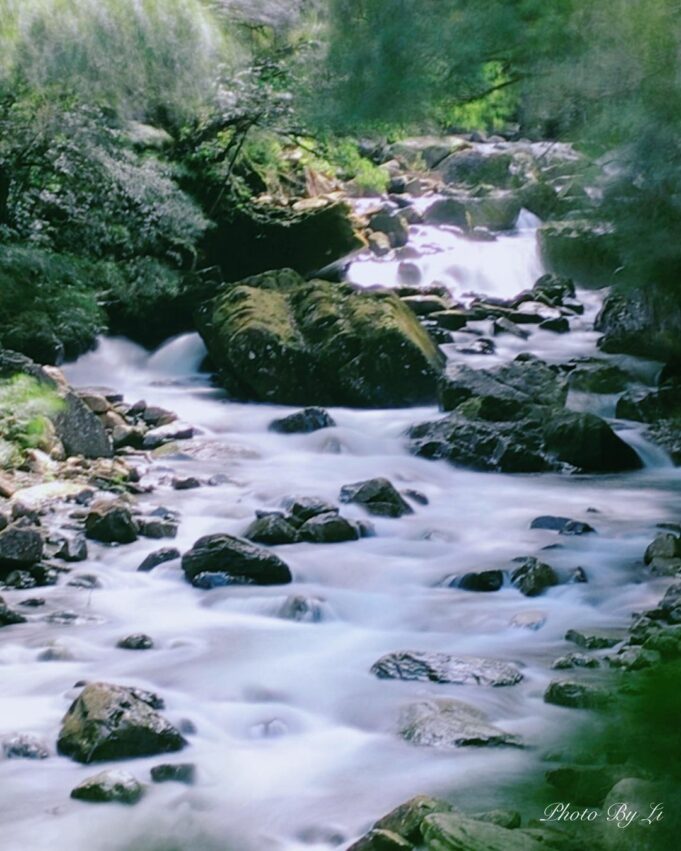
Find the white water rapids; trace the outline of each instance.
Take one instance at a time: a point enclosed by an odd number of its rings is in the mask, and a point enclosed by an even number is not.
[[[73,572],[96,574],[103,587],[90,591],[61,584],[34,592],[2,592],[9,606],[36,594],[47,599],[39,620],[2,631],[0,647],[0,733],[34,733],[51,744],[49,760],[0,760],[0,847],[6,851],[180,851],[263,851],[317,851],[346,845],[389,809],[417,793],[439,794],[477,809],[493,805],[496,787],[527,772],[555,736],[579,722],[581,713],[544,704],[542,695],[553,674],[550,662],[570,649],[563,638],[568,628],[629,625],[631,613],[659,600],[666,582],[644,580],[641,557],[659,522],[675,519],[681,474],[629,424],[619,424],[621,434],[638,448],[647,465],[641,472],[617,476],[499,475],[473,472],[410,456],[403,434],[408,425],[435,417],[436,409],[372,410],[330,409],[338,427],[306,435],[281,435],[267,431],[269,421],[294,409],[227,401],[198,370],[205,350],[195,334],[173,340],[152,356],[126,340],[107,339],[65,372],[73,384],[114,386],[130,403],[140,399],[172,409],[202,432],[178,453],[147,463],[145,480],[157,488],[139,502],[150,509],[162,505],[182,513],[176,542],[144,540],[113,549],[90,542],[90,558]],[[374,518],[377,536],[337,545],[298,544],[274,549],[293,569],[293,585],[196,590],[184,580],[178,560],[141,574],[136,569],[147,553],[170,543],[185,552],[200,535],[217,532],[242,533],[258,509],[274,507],[287,495],[319,496],[336,503],[341,485],[375,476],[387,476],[397,487],[421,490],[430,501],[402,519]],[[182,753],[86,767],[53,753],[60,722],[82,679],[142,686],[165,698],[164,715],[176,725],[189,720],[195,729]],[[506,298],[529,286],[541,272],[531,219],[527,228],[492,242],[468,242],[448,228],[411,228],[424,286],[438,279],[458,297],[472,290]],[[530,748],[467,748],[445,753],[404,743],[395,732],[400,708],[424,696],[455,697],[483,709],[494,724],[523,737]],[[368,670],[382,654],[400,650],[440,651],[514,660],[523,666],[524,681],[502,689],[378,680]],[[494,594],[470,593],[441,584],[449,574],[501,567],[517,556],[534,554],[557,541],[564,545],[543,555],[556,568],[584,567],[590,582],[558,586],[532,600],[508,586]],[[153,764],[188,761],[197,764],[197,784],[152,784],[138,806],[90,805],[68,799],[71,788],[103,768],[120,765],[146,783]],[[594,352],[597,335],[590,329],[600,296],[582,291],[586,311],[567,336],[535,330],[529,342],[499,336],[496,356],[460,356],[473,366],[487,366],[530,349],[551,362]],[[553,513],[591,522],[599,534],[556,539],[555,533],[528,529],[532,518]],[[397,262],[366,257],[352,264],[350,279],[364,286],[396,284]],[[293,622],[277,615],[291,593],[321,599],[321,622]],[[222,484],[179,493],[171,488],[172,475],[194,475],[206,480],[221,473]],[[115,648],[118,639],[138,631],[153,636],[155,649],[137,652]],[[547,622],[537,631],[512,627],[513,616],[530,610],[542,612]],[[62,626],[46,622],[41,615],[65,608],[84,616],[78,625]],[[589,398],[574,403],[609,414],[614,400]],[[54,644],[69,658],[39,662],[39,653]],[[365,517],[358,506],[343,506],[344,516]],[[649,381],[653,367],[640,363],[640,379]]]

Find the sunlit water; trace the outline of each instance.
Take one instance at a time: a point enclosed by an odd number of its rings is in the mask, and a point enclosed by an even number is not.
[[[552,676],[550,662],[569,649],[563,638],[568,627],[628,625],[631,613],[658,600],[666,583],[645,579],[640,558],[658,522],[674,519],[680,476],[661,451],[649,445],[632,424],[618,423],[621,434],[638,449],[648,466],[639,473],[618,476],[502,475],[476,473],[410,456],[403,433],[409,425],[437,415],[435,408],[366,411],[331,409],[337,427],[308,435],[278,435],[266,430],[270,420],[294,409],[230,402],[198,371],[205,352],[198,336],[186,334],[151,355],[128,341],[109,339],[66,371],[72,383],[115,386],[131,402],[140,398],[168,407],[202,431],[181,453],[144,464],[156,492],[139,500],[144,507],[163,505],[182,512],[177,545],[183,552],[201,535],[215,532],[242,533],[257,509],[277,506],[285,495],[316,495],[336,502],[341,485],[374,476],[387,476],[399,487],[421,490],[430,501],[402,520],[375,518],[376,537],[339,545],[300,544],[275,549],[293,570],[292,586],[198,591],[184,581],[177,561],[145,574],[135,571],[146,554],[169,542],[142,540],[119,549],[90,544],[91,558],[74,572],[97,574],[103,588],[90,591],[60,585],[37,592],[48,600],[30,624],[3,630],[0,648],[0,733],[31,732],[53,744],[78,680],[101,680],[150,688],[164,696],[170,721],[191,720],[196,730],[181,754],[123,762],[124,767],[146,782],[150,767],[162,761],[192,761],[198,766],[198,783],[190,788],[172,783],[153,786],[138,806],[88,805],[68,799],[71,788],[100,769],[53,756],[42,762],[0,761],[2,848],[8,851],[187,849],[312,851],[345,846],[377,817],[415,793],[437,793],[479,809],[492,803],[499,784],[525,773],[557,735],[577,723],[580,713],[544,705],[541,695]],[[423,227],[413,232],[424,287],[438,279],[458,298],[473,290],[507,297],[531,285],[541,271],[532,227],[490,243],[470,243],[451,230]],[[406,744],[395,733],[401,707],[424,696],[452,696],[484,709],[494,723],[525,738],[531,749],[465,749],[443,753]],[[513,659],[523,667],[523,683],[502,689],[377,680],[368,671],[381,654],[407,648]],[[531,600],[509,586],[494,594],[475,594],[447,587],[442,580],[454,574],[497,566],[560,541],[562,547],[542,554],[556,569],[584,568],[589,584],[561,585]],[[496,357],[468,357],[465,362],[484,367],[529,349],[552,361],[594,352],[596,336],[590,327],[600,297],[585,292],[586,313],[567,337],[535,330],[529,342],[499,336]],[[599,534],[558,540],[553,532],[529,530],[533,517],[548,512],[588,520]],[[398,263],[365,257],[351,266],[350,279],[365,286],[396,284]],[[288,622],[277,615],[290,593],[320,598],[323,620],[317,623]],[[172,475],[191,475],[205,480],[221,473],[224,483],[182,493],[171,490]],[[153,636],[155,648],[144,653],[116,649],[117,639],[141,630]],[[539,610],[547,621],[537,632],[510,626],[515,614]],[[41,618],[61,608],[84,616],[77,626],[52,626]],[[573,399],[575,406],[612,414],[615,399]],[[53,644],[65,649],[69,661],[37,661],[40,651]],[[2,592],[10,606],[35,592]],[[346,506],[342,514],[358,519],[364,516],[358,507]],[[639,365],[644,378],[654,367]]]

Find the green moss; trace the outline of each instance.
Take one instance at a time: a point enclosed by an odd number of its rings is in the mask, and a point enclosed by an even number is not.
[[[8,379],[0,379],[0,433],[3,437],[0,441],[0,466],[7,468],[15,467],[22,462],[25,450],[33,448],[49,450],[53,433],[50,418],[57,414],[64,405],[58,394],[33,378],[25,375],[16,375]]]

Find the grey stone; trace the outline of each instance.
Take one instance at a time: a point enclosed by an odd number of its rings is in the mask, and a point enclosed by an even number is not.
[[[386,654],[372,666],[371,671],[374,675],[382,679],[395,679],[442,683],[505,686],[513,685],[523,680],[523,675],[514,664],[493,659],[473,657],[456,657],[443,653],[433,653],[404,651]]]
[[[387,478],[376,478],[346,485],[341,488],[340,497],[341,502],[359,504],[372,514],[380,516],[395,517],[400,517],[406,514],[412,514],[413,510]]]
[[[457,700],[449,699],[431,699],[421,701],[405,708],[401,714],[399,731],[402,737],[413,744],[442,749],[451,749],[464,746],[481,746],[520,745],[519,737],[507,733],[489,723],[487,716],[476,708]]]
[[[86,779],[71,791],[71,798],[94,803],[115,802],[130,805],[137,803],[143,795],[144,787],[137,781],[133,775],[125,771],[117,770],[108,770]]]

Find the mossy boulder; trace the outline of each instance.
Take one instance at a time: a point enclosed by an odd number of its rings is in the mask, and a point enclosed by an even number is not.
[[[307,281],[291,269],[269,272],[227,287],[197,313],[198,327],[224,387],[237,398],[287,404],[380,407],[416,404],[433,400],[443,358],[415,316],[392,292],[367,292],[322,280]]]

